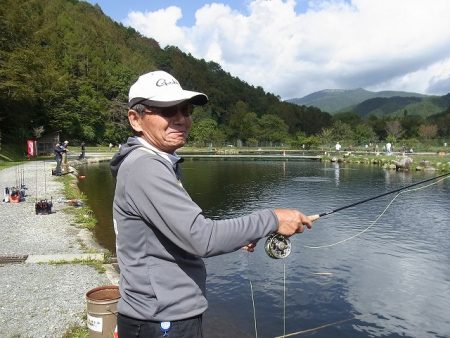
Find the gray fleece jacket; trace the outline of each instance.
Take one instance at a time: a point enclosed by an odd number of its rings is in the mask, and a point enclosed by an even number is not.
[[[175,169],[170,161],[154,152],[143,149],[144,145],[132,136],[111,161],[111,170],[116,179],[113,213],[116,241],[117,256],[120,269],[120,289],[121,297],[117,308],[121,314],[141,320],[170,321],[185,319],[201,314],[207,309],[207,304],[205,288],[206,278],[205,266],[202,257],[209,257],[235,251],[250,242],[264,237],[277,230],[278,219],[272,210],[263,210],[238,218],[222,220],[212,220],[204,217],[201,209],[190,197],[181,184]]]

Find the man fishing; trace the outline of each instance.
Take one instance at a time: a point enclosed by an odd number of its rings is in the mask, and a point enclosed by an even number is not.
[[[54,151],[56,164],[56,168],[54,174],[54,175],[59,176],[61,176],[61,170],[62,158],[63,154],[66,151],[64,147],[62,147],[60,143],[57,143],[55,146]]]
[[[111,161],[111,169],[116,182],[113,210],[117,256],[120,269],[120,288],[121,298],[118,305],[118,333],[120,338],[137,337],[203,337],[202,326],[202,315],[207,308],[206,291],[206,271],[202,258],[233,252],[242,247],[252,252],[258,240],[272,233],[278,233],[288,237],[304,231],[305,227],[312,228],[311,219],[295,209],[264,209],[234,219],[214,220],[205,217],[200,207],[192,200],[180,182],[180,167],[181,159],[175,152],[185,144],[192,124],[191,114],[195,105],[205,105],[209,98],[203,93],[184,90],[173,76],[163,71],[155,71],[143,75],[130,87],[128,118],[135,135],[128,139]]]

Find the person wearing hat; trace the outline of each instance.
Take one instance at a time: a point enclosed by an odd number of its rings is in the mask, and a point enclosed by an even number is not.
[[[191,198],[181,184],[179,164],[183,161],[175,152],[186,143],[192,123],[191,114],[195,105],[205,105],[209,98],[203,93],[184,90],[173,76],[163,71],[155,71],[140,76],[129,89],[128,118],[135,135],[129,138],[111,160],[111,171],[116,180],[113,208],[113,221],[116,234],[116,250],[120,273],[119,285],[121,297],[118,304],[118,334],[120,338],[137,337],[160,337],[164,335],[175,337],[202,337],[202,315],[208,305],[206,297],[206,273],[203,258],[233,252],[243,247],[252,252],[258,240],[274,232],[289,236],[302,232],[305,227],[311,228],[311,219],[295,209],[264,209],[235,219],[213,220],[205,217],[201,209]]]

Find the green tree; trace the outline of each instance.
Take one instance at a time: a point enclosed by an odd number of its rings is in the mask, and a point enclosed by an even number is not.
[[[258,139],[258,124],[261,117],[267,114],[278,116],[287,124],[290,138],[301,130],[310,136],[331,125],[331,116],[313,107],[299,106],[281,101],[280,97],[248,84],[229,74],[217,63],[199,60],[175,47],[171,46],[161,49],[157,41],[144,37],[135,30],[117,23],[103,14],[98,6],[93,6],[86,2],[74,0],[2,0],[0,15],[0,128],[3,143],[23,143],[33,132],[34,128],[42,126],[46,132],[59,130],[64,138],[92,143],[115,143],[130,134],[126,117],[127,96],[129,87],[139,75],[152,70],[161,69],[170,72],[187,88],[208,93],[210,100],[208,105],[198,112],[198,119],[210,118],[217,122],[217,137],[222,139],[225,131],[230,142],[239,139],[249,144]],[[285,130],[278,130],[265,137],[270,142],[282,142],[286,137]]]
[[[331,148],[332,143],[333,139],[333,130],[330,128],[323,128],[320,134],[321,144],[327,147],[327,148]]]
[[[366,124],[359,124],[355,126],[354,131],[354,137],[355,141],[359,144],[366,144],[371,143],[376,141],[377,139],[376,135],[371,126]]]
[[[265,114],[259,119],[258,123],[259,129],[257,134],[260,141],[267,142],[271,145],[275,143],[275,144],[279,144],[284,143],[288,140],[289,136],[288,131],[288,127],[284,121],[279,117],[275,115],[269,114]]]
[[[401,126],[404,132],[402,136],[406,138],[410,138],[417,137],[418,135],[418,130],[419,126],[423,123],[423,119],[421,116],[417,115],[405,115],[400,121]]]
[[[386,120],[378,117],[374,115],[371,115],[368,120],[367,122],[370,127],[372,127],[373,131],[377,134],[378,139],[385,139],[387,135],[386,128]]]
[[[438,126],[438,135],[441,137],[450,137],[450,105],[446,110],[438,114],[428,117],[426,122],[428,123],[435,124]],[[450,97],[449,93],[448,96]]]
[[[424,124],[419,127],[419,136],[424,139],[427,140],[429,140],[435,138],[437,134],[438,130],[438,129],[437,125],[433,124]]]
[[[352,127],[356,127],[356,126],[361,124],[362,120],[360,116],[353,112],[343,112],[341,113],[336,113],[333,117],[333,121],[340,121],[349,125]]]
[[[317,148],[321,143],[321,141],[320,136],[316,135],[309,135],[305,140],[305,146],[308,148]]]
[[[346,140],[353,140],[354,136],[351,126],[346,123],[342,122],[338,120],[333,123],[333,124],[331,128],[333,135],[335,141]]]
[[[391,120],[386,123],[386,129],[388,136],[390,136],[396,139],[397,139],[403,135],[404,134],[404,130],[399,120]]]
[[[258,128],[257,121],[258,119],[256,113],[252,112],[248,112],[248,105],[242,101],[238,101],[234,106],[233,110],[230,116],[230,119],[228,124],[231,129],[231,137],[237,140],[240,140],[245,143],[247,139],[256,137],[257,129]]]
[[[310,149],[314,147],[318,147],[319,145],[323,144],[323,140],[321,140],[320,136],[314,135],[307,135],[303,132],[298,132],[300,133],[297,133],[295,138],[291,141],[291,146],[295,148],[304,149]]]
[[[206,118],[201,120],[194,124],[190,132],[190,137],[193,143],[200,146],[204,146],[211,143],[215,143],[220,137],[220,132],[218,128],[217,122],[210,118]]]
[[[197,122],[203,120],[203,119],[212,118],[212,116],[211,111],[207,109],[203,106],[198,106],[200,107],[195,107],[192,116],[193,124],[195,125]]]

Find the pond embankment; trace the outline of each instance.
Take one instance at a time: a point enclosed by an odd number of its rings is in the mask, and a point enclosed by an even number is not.
[[[325,161],[350,164],[354,164],[375,165],[388,170],[409,170],[413,171],[450,172],[450,154],[444,153],[437,154],[429,153],[416,153],[412,154],[396,153],[392,153],[388,155],[379,153],[349,152],[331,152],[322,156],[321,160]]]
[[[221,150],[202,150],[190,151],[182,149],[177,153],[186,159],[193,160],[251,160],[256,161],[261,160],[265,161],[269,160],[276,161],[292,161],[315,160],[326,162],[332,162],[353,165],[369,165],[377,166],[383,169],[392,170],[428,171],[445,172],[450,172],[450,154],[446,152],[433,153],[429,152],[409,153],[398,152],[389,154],[370,151],[330,151],[308,150],[254,150],[232,148]]]
[[[86,292],[95,287],[114,283],[118,280],[113,268],[107,267],[107,273],[98,271],[93,263],[103,258],[103,251],[92,238],[90,231],[79,227],[76,223],[73,214],[66,212],[70,207],[65,201],[61,179],[52,175],[53,161],[34,161],[21,164],[15,167],[0,170],[0,186],[2,190],[2,200],[5,187],[16,187],[24,183],[26,196],[24,201],[17,203],[0,203],[0,231],[1,235],[0,258],[0,337],[61,337],[71,326],[84,326],[86,309],[85,296]],[[36,214],[35,209],[36,202],[42,200],[52,201],[52,212],[48,214]]]

